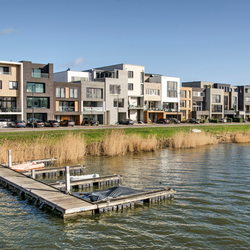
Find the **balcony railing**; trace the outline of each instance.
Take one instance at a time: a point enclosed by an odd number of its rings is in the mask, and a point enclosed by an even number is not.
[[[59,112],[75,112],[75,109],[73,108],[65,108],[59,107]]]
[[[36,72],[32,72],[32,77],[39,78],[49,78],[49,73],[42,73]]]
[[[130,109],[145,109],[146,107],[147,106],[139,105],[135,105],[129,104],[128,107]]]
[[[103,112],[104,110],[104,108],[102,107],[83,107],[83,111],[87,112],[85,111],[90,112],[96,111]]]
[[[12,113],[10,112],[14,113],[17,112],[21,112],[21,108],[14,107],[10,108],[8,108],[0,107],[0,113],[5,113],[7,112]]]

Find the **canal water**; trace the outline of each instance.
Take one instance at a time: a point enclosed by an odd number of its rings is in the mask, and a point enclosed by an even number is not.
[[[85,174],[97,173],[101,175],[106,175],[115,173],[124,175],[123,185],[129,187],[145,190],[152,190],[168,186],[176,189],[177,193],[174,199],[169,201],[162,201],[153,205],[141,206],[123,211],[115,212],[92,216],[64,220],[39,210],[0,186],[0,249],[249,249],[250,239],[250,144],[221,144],[219,145],[202,147],[195,149],[172,150],[170,149],[147,153],[133,154],[113,158],[103,157],[88,158],[79,163],[87,165]],[[76,163],[67,163],[71,166]]]

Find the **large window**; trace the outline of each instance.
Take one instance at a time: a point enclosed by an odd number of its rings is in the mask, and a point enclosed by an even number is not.
[[[45,84],[43,83],[37,83],[27,82],[27,92],[33,93],[31,92],[38,93],[45,93]]]
[[[133,90],[133,83],[128,83],[128,90]]]
[[[86,98],[91,98],[98,99],[98,98],[102,99],[103,97],[103,89],[99,88],[86,88]]]
[[[212,112],[222,112],[222,105],[212,105]]]
[[[135,72],[132,71],[128,71],[128,78],[133,78],[133,73]]]
[[[140,76],[141,83],[144,83],[144,72],[141,72],[141,78]]]
[[[78,98],[78,88],[70,88],[69,94],[69,98]]]
[[[119,98],[118,101],[118,107],[124,107],[124,99]],[[113,106],[113,107],[117,107],[117,99],[114,99]]]
[[[73,101],[59,101],[59,111],[62,112],[74,112],[75,110],[75,102]]]
[[[212,103],[220,103],[221,101],[221,95],[212,95]]]
[[[245,97],[245,102],[250,102],[250,97]]]
[[[18,85],[17,81],[9,81],[9,89],[12,90],[17,90],[18,89]]]
[[[11,68],[9,67],[4,66],[0,66],[0,74],[5,74],[10,75],[11,73]]]
[[[193,97],[197,97],[201,96],[201,93],[199,92],[193,91]]]
[[[146,95],[160,95],[160,90],[156,89],[146,89]]]
[[[35,96],[33,100],[33,97],[27,97],[27,108],[48,108],[46,109],[50,108],[50,101],[49,103],[50,98],[36,97]],[[34,101],[34,105],[33,107],[33,103]]]
[[[186,101],[184,100],[180,100],[180,106],[181,108],[185,108],[186,106]]]
[[[177,82],[172,81],[168,81],[167,84],[167,97],[177,97]]]
[[[118,94],[119,95],[121,91],[121,86],[119,85],[110,85],[110,94]]]
[[[180,93],[180,98],[186,98],[186,91],[185,90],[181,90]]]
[[[39,78],[49,78],[49,74],[47,73],[45,73],[45,69],[32,69],[32,77]]]
[[[34,118],[39,119],[37,120],[41,120],[45,122],[46,120],[47,122],[47,113],[34,113]],[[32,119],[33,117],[33,113],[27,113],[27,120],[30,119]]]
[[[5,111],[12,108],[16,108],[16,97],[0,97],[0,106],[1,112],[7,112]]]
[[[57,87],[56,90],[56,97],[59,98],[65,98],[65,88],[63,88]]]

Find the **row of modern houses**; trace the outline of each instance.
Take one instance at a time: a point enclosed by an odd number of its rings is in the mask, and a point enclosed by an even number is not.
[[[0,61],[0,118],[11,121],[18,120],[27,120],[33,117],[44,121],[55,119],[59,121],[66,119],[73,119],[78,126],[82,123],[83,119],[92,117],[98,120],[100,124],[114,124],[123,119],[129,118],[137,122],[143,122],[147,123],[154,122],[161,118],[176,118],[183,120],[190,118],[200,119],[233,117],[241,117],[246,119],[250,117],[250,86],[233,86],[226,84],[200,81],[186,82],[180,82],[180,78],[147,73],[144,66],[128,64],[120,64],[80,71],[67,70],[53,73],[53,64],[39,64],[28,61],[13,62]]]

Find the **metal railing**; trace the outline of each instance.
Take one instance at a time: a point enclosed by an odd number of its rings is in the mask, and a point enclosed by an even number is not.
[[[44,73],[32,72],[32,77],[39,78],[49,78],[49,73]]]
[[[83,107],[83,111],[91,112],[94,111],[99,111],[103,112],[104,110],[104,108],[102,107]]]
[[[14,107],[8,108],[6,108],[0,107],[0,113],[13,112],[13,113],[16,112],[21,112],[21,108]]]
[[[59,107],[59,112],[75,112],[75,109],[73,108],[65,108]]]

